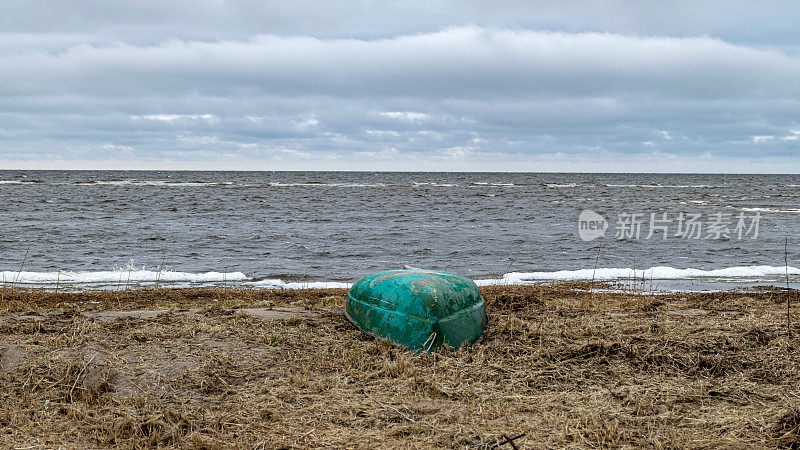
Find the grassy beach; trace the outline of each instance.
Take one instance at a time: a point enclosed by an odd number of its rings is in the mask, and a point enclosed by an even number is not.
[[[345,290],[249,290],[185,289],[110,291],[74,293],[3,289],[0,299],[0,446],[5,448],[72,447],[300,448],[322,446],[366,448],[397,447],[513,448],[504,440],[511,436],[519,448],[560,447],[800,447],[800,326],[795,317],[788,331],[785,304],[787,295],[798,301],[798,292],[769,289],[756,291],[653,295],[641,290],[615,293],[591,292],[585,284],[482,287],[491,314],[488,332],[481,344],[424,355],[413,354],[366,336],[342,317]]]

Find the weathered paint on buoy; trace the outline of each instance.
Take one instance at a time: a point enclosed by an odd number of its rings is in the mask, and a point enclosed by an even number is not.
[[[379,337],[384,337],[413,351],[436,349],[444,343],[456,349],[465,343],[474,344],[482,337],[488,322],[484,300],[478,288],[472,280],[457,274],[416,269],[407,269],[378,272],[364,277],[355,283],[348,293],[346,315],[349,320],[364,331]]]

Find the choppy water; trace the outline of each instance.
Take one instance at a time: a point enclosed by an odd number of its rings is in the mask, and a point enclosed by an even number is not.
[[[800,273],[800,175],[542,174],[494,173],[209,172],[59,171],[0,171],[0,271],[6,283],[86,283],[90,286],[118,287],[155,281],[183,285],[307,286],[317,282],[349,283],[369,272],[408,265],[457,272],[489,284],[510,270],[503,282],[535,282],[572,279],[627,279],[633,269],[653,269],[637,275],[650,280],[650,286],[696,288],[782,282],[784,276],[784,240],[788,237],[790,273],[793,281]],[[647,240],[650,212],[676,219],[679,213],[700,213],[705,223],[716,213],[731,214],[729,238],[698,239],[676,236],[677,222],[671,223],[667,240],[660,231]],[[588,208],[609,219],[609,229],[603,237],[586,243],[578,235],[578,215]],[[642,213],[643,222],[639,239],[615,239],[615,227],[621,213]],[[734,230],[739,212],[749,219],[758,212],[758,236],[738,239]]]

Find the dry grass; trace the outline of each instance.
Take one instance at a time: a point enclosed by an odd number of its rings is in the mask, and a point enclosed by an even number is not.
[[[426,355],[412,354],[368,337],[347,323],[335,307],[344,305],[344,290],[268,291],[179,290],[71,293],[4,290],[0,324],[0,447],[184,447],[188,448],[401,447],[495,448],[503,437],[527,433],[515,443],[521,447],[646,447],[650,448],[767,447],[800,447],[800,374],[796,341],[788,347],[782,291],[658,296],[587,292],[585,284],[563,284],[546,286],[484,288],[491,315],[489,331],[481,345]],[[303,306],[314,314],[272,322],[236,314],[235,307]],[[107,322],[80,314],[88,310],[168,309],[172,312],[148,319],[129,317]]]

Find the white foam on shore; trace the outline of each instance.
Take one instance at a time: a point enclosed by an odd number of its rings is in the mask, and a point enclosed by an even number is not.
[[[288,282],[278,279],[265,279],[257,281],[245,283],[249,286],[265,289],[331,289],[340,288],[349,289],[352,285],[352,283],[326,281],[316,282]]]
[[[499,279],[490,279],[474,280],[479,285],[516,284],[531,284],[552,281],[588,281],[593,279],[599,281],[621,280],[634,278],[650,280],[722,279],[729,280],[743,279],[752,280],[776,279],[787,274],[787,266],[745,266],[706,270],[693,268],[677,268],[665,266],[657,266],[648,269],[614,268],[583,269],[573,270],[533,272],[511,272]],[[788,266],[788,275],[800,275],[800,268]]]
[[[475,283],[480,286],[503,285],[522,285],[552,282],[575,281],[610,281],[631,279],[662,280],[710,280],[736,282],[772,281],[781,280],[787,273],[786,266],[742,266],[708,270],[692,268],[683,269],[665,266],[657,266],[646,269],[618,268],[606,268],[532,272],[511,272],[499,279],[475,279]],[[304,282],[288,282],[278,279],[265,279],[243,283],[251,287],[267,289],[329,289],[338,288],[349,289],[353,283],[326,281]],[[800,268],[788,266],[788,275],[800,275]]]
[[[186,287],[199,284],[237,283],[241,286],[263,289],[349,289],[353,283],[333,281],[319,281],[297,282],[274,279],[264,279],[255,281],[241,272],[220,272],[190,273],[186,272],[118,269],[109,271],[58,272],[0,271],[0,282],[3,286],[20,285],[50,287],[59,284],[63,286],[92,286],[137,284],[162,283]],[[480,286],[505,285],[522,285],[552,282],[577,281],[614,281],[634,279],[645,280],[698,280],[732,282],[781,281],[788,274],[794,276],[800,275],[800,268],[780,266],[744,266],[715,269],[677,268],[665,266],[657,266],[646,269],[618,268],[607,268],[530,272],[511,272],[501,278],[473,280]]]
[[[154,283],[158,281],[168,283],[205,283],[245,281],[251,279],[240,272],[220,272],[192,273],[173,271],[132,270],[122,269],[109,271],[91,271],[73,272],[69,271],[53,272],[26,272],[4,271],[0,272],[0,282],[7,284],[21,284],[32,285],[43,284],[47,285],[62,284],[98,284],[121,283]]]

